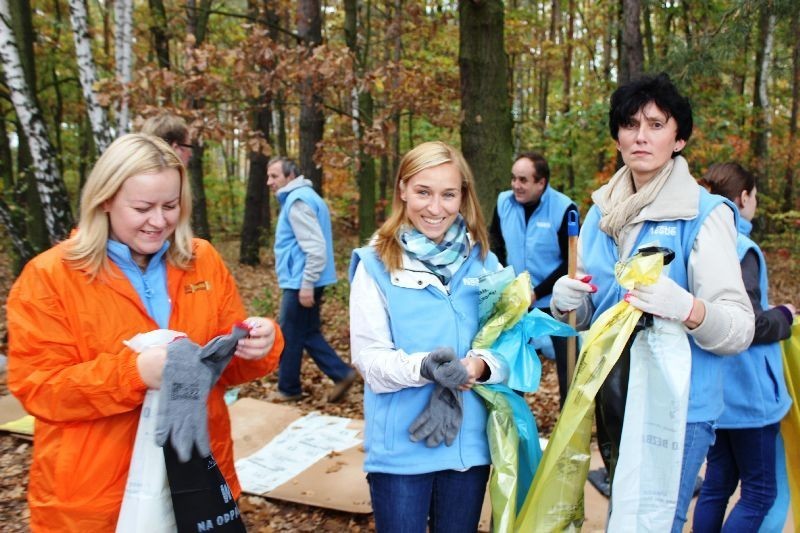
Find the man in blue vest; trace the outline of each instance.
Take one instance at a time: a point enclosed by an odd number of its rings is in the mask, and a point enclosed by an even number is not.
[[[335,402],[343,397],[356,378],[356,372],[343,361],[321,334],[320,306],[324,287],[336,283],[330,215],[326,203],[313,189],[311,181],[302,176],[294,162],[282,156],[270,161],[267,168],[267,184],[278,199],[281,208],[277,223],[274,247],[275,263],[279,286],[283,291],[279,318],[285,341],[285,346],[280,360],[277,401],[297,401],[303,397],[300,378],[303,349],[307,351],[317,365],[335,384],[328,397],[328,401]]]
[[[499,194],[490,230],[490,235],[492,250],[504,264],[513,266],[516,274],[526,271],[530,274],[532,286],[531,290],[532,306],[550,314],[549,304],[553,286],[556,280],[567,273],[568,236],[567,229],[568,214],[573,210],[577,214],[577,207],[570,198],[549,186],[550,173],[548,163],[542,155],[532,152],[526,152],[518,155],[512,167],[511,189]],[[566,339],[562,337],[552,337],[558,375],[561,406],[565,400],[568,386],[566,373]]]

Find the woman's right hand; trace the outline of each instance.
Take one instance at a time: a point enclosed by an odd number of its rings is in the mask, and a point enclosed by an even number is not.
[[[579,307],[584,298],[589,294],[597,292],[597,287],[590,283],[591,279],[591,275],[584,275],[577,279],[564,275],[555,282],[552,293],[552,303],[556,309],[562,312],[566,312],[574,310]]]
[[[160,345],[145,349],[138,355],[137,362],[137,369],[142,380],[150,389],[159,389],[161,385],[163,371],[166,362],[167,352],[166,345]]]

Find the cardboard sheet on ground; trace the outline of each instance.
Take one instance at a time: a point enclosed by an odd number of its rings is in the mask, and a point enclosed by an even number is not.
[[[309,435],[304,429],[310,429],[321,436],[325,425],[332,426],[334,433],[343,438],[339,443],[353,444],[347,441],[347,436],[356,436],[360,439],[364,421],[351,419],[344,427],[330,417],[318,416],[304,419],[303,428],[285,431],[303,417],[303,413],[294,407],[246,398],[242,398],[229,407],[231,416],[234,445],[234,456],[244,492],[262,495],[277,499],[355,513],[371,513],[371,508],[368,487],[363,469],[364,453],[360,442],[331,453],[326,452],[320,457],[313,457],[314,441],[300,442]],[[268,462],[268,457],[258,457],[258,452],[273,440],[274,449],[284,448],[279,467],[288,469],[294,466],[286,464],[290,458],[298,465],[302,455],[312,460],[310,466],[300,470],[286,481],[264,492],[265,479],[257,480],[261,483],[247,483],[260,468],[264,478],[278,479],[281,473]],[[287,448],[296,446],[292,451]],[[293,433],[298,437],[293,440]]]

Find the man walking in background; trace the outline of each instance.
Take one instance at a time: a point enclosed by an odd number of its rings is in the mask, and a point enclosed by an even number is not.
[[[285,347],[280,361],[277,399],[281,401],[296,401],[302,398],[300,374],[303,351],[304,347],[317,365],[335,383],[327,400],[334,403],[343,397],[356,378],[356,372],[343,361],[321,334],[320,306],[324,287],[336,282],[330,214],[326,203],[313,189],[311,181],[303,177],[292,160],[282,157],[270,160],[267,169],[267,184],[279,201],[281,209],[276,226],[274,249],[276,272],[282,295],[279,319],[285,340]]]
[[[526,270],[531,276],[532,306],[550,314],[549,304],[553,286],[556,280],[567,273],[568,238],[567,225],[569,211],[577,213],[576,204],[565,195],[549,186],[550,173],[548,163],[542,155],[530,151],[518,155],[512,167],[511,189],[499,194],[490,230],[491,249],[504,264],[513,266],[517,275]],[[566,365],[566,337],[551,337],[557,368],[561,406],[563,406],[568,387]],[[553,356],[545,346],[545,355]]]

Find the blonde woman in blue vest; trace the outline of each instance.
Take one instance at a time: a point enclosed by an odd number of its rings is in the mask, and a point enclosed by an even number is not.
[[[688,410],[679,488],[672,532],[682,531],[697,475],[709,448],[714,442],[714,425],[723,411],[722,380],[726,358],[721,355],[737,354],[749,346],[753,335],[753,312],[742,281],[736,251],[735,207],[723,198],[710,194],[696,183],[682,154],[693,128],[691,104],[682,96],[666,74],[639,78],[619,87],[612,95],[609,116],[610,132],[625,165],[603,186],[592,194],[593,204],[580,230],[577,280],[564,276],[555,283],[550,307],[556,317],[566,318],[566,312],[575,310],[579,329],[586,329],[606,310],[623,299],[645,312],[683,325],[691,350],[691,371]],[[630,356],[625,351],[597,396],[598,436],[614,489],[614,468],[619,454]],[[615,281],[614,264],[635,254],[640,248],[655,245],[672,249],[676,255],[667,272],[651,286],[638,286],[629,293]],[[614,399],[620,389],[622,394],[622,410]],[[601,423],[614,431],[601,435]],[[613,392],[604,392],[609,385]]]
[[[479,397],[470,388],[476,383],[503,382],[508,370],[488,352],[470,351],[471,340],[478,330],[478,276],[499,269],[498,259],[489,251],[487,232],[476,196],[472,174],[460,151],[442,142],[426,142],[415,147],[402,158],[396,179],[392,213],[367,246],[353,251],[350,304],[352,361],[365,380],[365,462],[377,532],[402,532],[460,532],[476,531],[489,472],[490,457],[486,434],[487,413]]]
[[[746,289],[755,313],[755,332],[752,344],[727,366],[724,383],[725,409],[719,419],[715,442],[708,453],[706,476],[694,514],[694,531],[757,531],[777,498],[776,461],[784,451],[776,454],[780,421],[787,412],[791,404],[784,378],[779,341],[789,337],[796,309],[789,303],[772,307],[768,303],[768,283],[766,263],[759,247],[750,237],[757,204],[757,190],[755,176],[736,163],[724,163],[711,166],[703,179],[710,191],[734,202],[739,209],[737,250]],[[741,480],[741,496],[723,525],[728,501]],[[775,514],[784,516],[769,531],[782,531],[788,502],[787,497]]]

